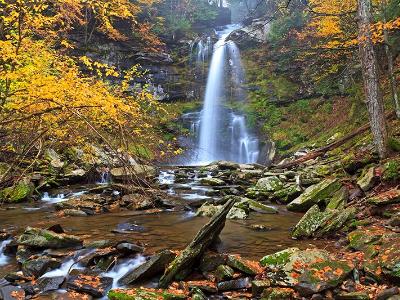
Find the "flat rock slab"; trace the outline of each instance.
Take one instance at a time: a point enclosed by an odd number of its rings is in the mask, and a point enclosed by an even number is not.
[[[109,277],[92,276],[86,275],[78,275],[76,276],[72,276],[68,279],[67,284],[67,288],[75,291],[88,294],[94,297],[99,297],[97,298],[104,297],[107,293],[110,288],[111,289],[113,283],[113,279]]]
[[[25,299],[25,292],[22,288],[15,286],[8,285],[0,288],[0,299],[5,300],[14,300]]]
[[[251,288],[251,279],[246,277],[247,278],[242,278],[234,280],[226,281],[218,283],[218,290],[221,291],[227,291],[236,290],[247,289]]]
[[[119,281],[120,284],[127,285],[132,283],[137,282],[151,278],[164,272],[165,268],[174,260],[177,254],[174,252],[169,250],[165,250],[151,257],[148,261],[134,269],[126,273]]]

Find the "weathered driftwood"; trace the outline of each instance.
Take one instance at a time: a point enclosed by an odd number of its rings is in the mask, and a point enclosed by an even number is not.
[[[167,288],[169,285],[175,278],[179,280],[190,272],[193,265],[198,262],[201,256],[219,235],[225,225],[226,216],[236,202],[236,198],[229,199],[221,210],[215,215],[211,219],[197,234],[190,244],[182,251],[168,267],[158,283],[161,288]]]
[[[352,139],[359,135],[363,134],[371,128],[370,123],[368,123],[358,128],[348,135],[336,141],[318,149],[300,158],[282,165],[275,165],[274,168],[286,169],[294,167],[300,165],[300,164],[316,158],[323,155],[327,152],[331,151],[343,145]],[[395,112],[391,112],[386,115],[386,120],[389,121],[395,118],[396,116]]]

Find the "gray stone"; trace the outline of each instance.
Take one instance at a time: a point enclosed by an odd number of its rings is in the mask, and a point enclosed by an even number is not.
[[[153,277],[160,274],[160,273],[164,272],[165,268],[175,259],[176,255],[175,253],[169,250],[165,250],[151,257],[148,261],[143,264],[132,270],[127,272],[119,281],[120,284],[127,285],[135,282],[139,282]]]
[[[304,212],[311,208],[314,205],[327,200],[331,198],[333,194],[341,188],[341,183],[336,179],[327,179],[323,181],[306,189],[304,193],[287,205],[288,210],[293,211],[299,211]]]
[[[58,234],[54,232],[48,230],[42,229],[37,228],[27,227],[23,234],[18,237],[17,242],[18,244],[36,248],[53,248],[51,249],[64,248],[82,246],[82,240],[77,237],[71,235],[63,234]]]
[[[256,187],[258,189],[270,192],[275,192],[280,190],[283,189],[284,185],[280,179],[276,176],[272,176],[270,177],[262,178],[257,182]]]

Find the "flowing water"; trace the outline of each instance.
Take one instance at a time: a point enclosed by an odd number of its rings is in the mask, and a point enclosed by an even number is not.
[[[190,157],[183,160],[184,164],[202,165],[217,160],[229,160],[241,163],[254,163],[258,161],[259,153],[259,143],[257,137],[248,129],[245,116],[229,108],[229,104],[245,101],[247,97],[245,87],[245,73],[241,59],[240,50],[234,42],[226,40],[232,31],[239,28],[238,25],[232,25],[216,32],[219,39],[214,46],[211,60],[209,66],[207,83],[205,91],[203,108],[201,112],[185,114],[182,119],[191,132],[194,142],[194,150],[190,152]],[[211,47],[211,38],[206,41],[200,40],[197,45],[197,66],[204,66],[208,59]]]
[[[145,245],[147,254],[166,249],[183,249],[192,239],[198,231],[210,219],[203,217],[196,217],[194,211],[169,209],[144,211],[123,211],[85,217],[59,217],[54,209],[54,204],[89,192],[93,186],[71,186],[68,191],[64,189],[47,192],[39,202],[3,207],[0,211],[0,228],[15,234],[22,232],[26,226],[46,228],[52,225],[59,224],[70,234],[80,236],[88,242],[107,239],[114,243],[124,240]],[[222,241],[218,247],[219,251],[240,254],[247,258],[258,259],[266,254],[294,246],[308,246],[308,242],[293,241],[290,237],[290,229],[300,220],[301,214],[287,212],[286,208],[282,206],[276,206],[280,214],[272,215],[252,213],[248,220],[227,220],[226,225],[220,236]],[[181,181],[176,179],[179,168],[161,171],[159,178],[159,183],[164,186],[169,193],[184,200],[189,208],[212,198],[208,193],[212,188],[201,185],[195,169],[189,180]],[[4,248],[10,241],[0,242],[0,277],[11,271],[18,269],[14,260],[3,253]],[[83,254],[79,252],[65,260],[61,268],[45,275],[51,277],[62,275],[72,267],[79,270],[78,257]],[[139,256],[132,260],[120,263],[107,273],[118,279],[127,268],[132,268],[143,262],[143,257]],[[256,224],[260,224],[268,228],[268,231],[256,231],[251,226]]]

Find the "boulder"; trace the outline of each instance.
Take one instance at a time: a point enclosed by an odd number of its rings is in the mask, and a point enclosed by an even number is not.
[[[128,167],[126,167],[112,168],[110,172],[112,179],[118,182],[128,181],[138,179],[136,178],[142,179],[146,179],[154,178],[157,174],[156,168],[152,166],[147,165],[143,165],[135,164],[137,165],[132,165]]]
[[[304,212],[311,208],[313,205],[318,204],[331,198],[334,193],[338,191],[341,187],[341,183],[336,179],[326,179],[321,182],[306,189],[304,193],[287,205],[288,210],[293,211],[299,211]]]
[[[165,250],[158,253],[153,256],[147,261],[133,270],[127,272],[118,282],[123,285],[127,285],[131,284],[135,282],[139,282],[144,280],[149,279],[164,272],[167,266],[175,259],[176,253],[169,250]]]
[[[14,186],[8,187],[2,190],[0,190],[0,199],[6,202],[11,203],[18,203],[28,199],[30,197],[31,197],[34,191],[34,186],[29,180],[25,179],[24,179],[15,184]]]
[[[266,205],[254,200],[250,199],[245,199],[241,202],[248,204],[249,208],[250,209],[257,212],[269,214],[274,214],[278,213],[278,210],[276,208],[269,206]]]
[[[218,178],[206,177],[208,178],[202,178],[200,182],[202,185],[209,186],[223,186],[227,184],[222,180]]]
[[[61,266],[61,262],[57,259],[46,256],[43,256],[38,258],[25,261],[22,265],[22,271],[24,275],[24,276],[37,278],[41,276],[47,272],[58,268]]]
[[[63,234],[58,234],[54,232],[48,230],[37,228],[27,227],[22,235],[17,238],[17,244],[37,248],[52,248],[50,249],[66,248],[82,246],[82,240],[77,237],[71,235]]]
[[[222,205],[214,205],[208,202],[206,202],[197,210],[196,215],[197,216],[211,217],[215,215],[222,207]]]
[[[234,275],[234,270],[230,267],[226,265],[221,265],[219,266],[218,266],[214,274],[218,282],[232,279]]]
[[[328,204],[327,207],[327,209],[343,209],[347,203],[347,202],[349,198],[349,191],[346,187],[342,187],[342,188],[333,194],[332,198]]]
[[[298,197],[299,196],[300,196],[303,190],[300,186],[296,184],[297,185],[291,185],[288,187],[282,189],[273,193],[272,198],[282,203],[286,204],[292,201]]]
[[[18,286],[6,285],[1,287],[0,288],[0,299],[4,300],[8,300],[25,299],[25,291],[20,287]]]
[[[261,190],[271,192],[275,192],[280,190],[283,189],[284,185],[280,179],[276,176],[270,176],[272,177],[268,177],[259,179],[256,185],[256,188]]]
[[[220,161],[216,163],[220,170],[236,170],[240,168],[240,165],[237,163],[229,161]]]
[[[237,219],[238,220],[242,220],[247,219],[249,215],[247,210],[241,209],[243,208],[233,207],[229,212],[227,216],[227,219],[231,219],[233,220]]]
[[[357,182],[358,186],[365,192],[370,190],[376,185],[379,180],[379,176],[376,175],[376,169],[375,167],[371,167],[366,170],[365,169],[363,173],[360,177]]]
[[[65,165],[65,163],[61,160],[61,156],[53,149],[47,149],[45,153],[45,158],[49,163],[52,168],[57,169],[62,169]]]
[[[138,300],[142,299],[151,300],[183,300],[187,299],[187,295],[183,291],[177,290],[159,290],[140,288],[134,289],[117,289],[108,291],[108,296],[109,300]]]
[[[336,296],[335,299],[340,300],[368,300],[372,299],[370,297],[367,293],[363,292],[349,292],[345,293],[341,293]]]
[[[320,211],[318,205],[314,205],[314,206],[307,211],[307,212],[295,227],[292,235],[294,238],[309,237],[316,236],[318,237],[327,235],[331,233],[335,233],[344,226],[347,222],[351,220],[355,217],[356,209],[351,207],[345,209],[339,210],[328,209],[324,212]]]
[[[50,291],[58,290],[59,288],[63,283],[65,279],[65,277],[63,276],[59,276],[55,277],[43,277],[39,279],[38,280],[35,286],[41,293],[44,293]]]
[[[284,267],[290,260],[291,256],[296,252],[300,251],[300,249],[296,248],[289,248],[273,254],[272,254],[264,256],[260,261],[261,266],[270,268],[271,269],[280,269]]]
[[[321,212],[318,205],[314,205],[309,209],[299,222],[298,222],[293,231],[292,236],[294,238],[310,237],[328,220],[332,217],[333,211]]]
[[[200,265],[199,267],[202,272],[208,272],[216,270],[218,266],[223,265],[225,265],[227,260],[227,255],[223,254],[216,253],[206,252],[202,257],[200,261]]]
[[[63,211],[63,212],[65,216],[76,217],[85,217],[89,215],[85,212],[81,210],[77,209],[66,209],[64,210]]]
[[[319,293],[328,289],[334,288],[342,283],[351,272],[353,271],[354,267],[347,262],[338,261],[330,260],[324,260],[326,261],[316,262],[308,266],[301,275],[298,280],[294,287],[302,296],[309,296],[313,294]]]
[[[75,291],[88,294],[94,297],[104,297],[111,288],[114,280],[110,277],[94,276],[79,274],[80,275],[70,276],[68,279],[66,284],[67,288]]]
[[[263,269],[258,262],[247,260],[242,258],[238,255],[228,255],[227,264],[229,266],[241,272],[250,275],[254,275],[252,276],[259,274],[263,271]]]

